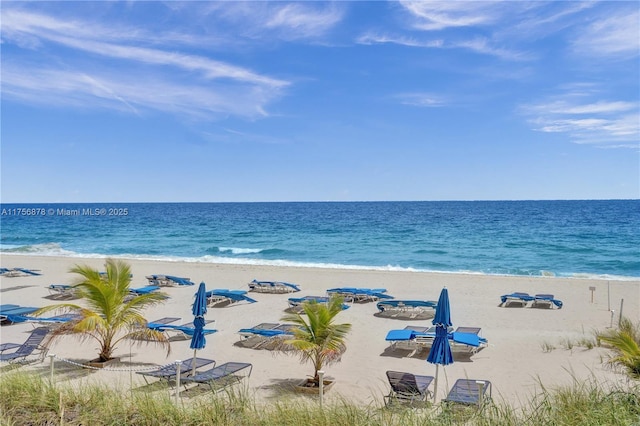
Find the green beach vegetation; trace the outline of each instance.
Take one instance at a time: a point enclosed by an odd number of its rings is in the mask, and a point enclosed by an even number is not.
[[[125,262],[108,258],[105,265],[106,271],[102,273],[87,266],[77,265],[69,271],[80,276],[79,281],[74,286],[76,295],[83,301],[83,305],[68,303],[50,305],[38,310],[34,315],[41,315],[52,311],[75,314],[76,318],[55,328],[48,343],[63,335],[74,335],[83,340],[96,340],[99,345],[98,363],[110,360],[118,344],[123,341],[133,341],[139,344],[157,344],[167,349],[167,354],[170,354],[170,344],[164,333],[146,327],[147,322],[143,314],[146,307],[164,303],[166,296],[158,291],[132,297],[130,292],[131,274],[130,266]]]
[[[97,385],[86,385],[78,388],[57,384],[53,386],[38,372],[16,369],[1,374],[0,379],[0,424],[10,426],[35,425],[99,426],[108,425],[164,426],[220,425],[349,426],[478,425],[533,426],[582,425],[586,426],[615,425],[636,425],[640,420],[640,386],[636,382],[626,386],[601,384],[594,381],[576,382],[570,386],[554,389],[541,388],[536,396],[516,407],[497,401],[486,405],[482,410],[443,405],[418,407],[359,405],[343,400],[326,404],[320,409],[316,396],[291,401],[284,395],[275,402],[264,404],[253,401],[246,389],[238,388],[215,394],[207,392],[193,398],[184,398],[181,404],[177,406],[167,391],[149,392],[136,389],[124,392]]]
[[[611,366],[622,370],[630,377],[634,379],[640,379],[640,324],[633,324],[630,319],[624,317],[620,319],[620,324],[618,328],[605,331],[597,334],[598,341],[611,349],[611,354],[607,362]]]

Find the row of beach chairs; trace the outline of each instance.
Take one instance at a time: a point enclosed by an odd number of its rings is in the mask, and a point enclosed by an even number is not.
[[[186,390],[188,384],[207,385],[214,392],[243,380],[251,375],[252,364],[240,362],[230,362],[217,366],[214,360],[194,357],[188,360],[159,367],[154,370],[136,372],[142,375],[147,383],[149,378],[157,378],[168,382],[177,379],[178,369],[180,373],[180,381],[177,385],[183,384]],[[392,371],[385,372],[392,390],[387,397],[389,402],[394,401],[426,401],[431,395],[429,388],[434,379],[432,376],[422,376],[404,372]],[[24,343],[20,344],[12,343],[0,343],[0,361],[7,362],[23,362],[32,355],[39,355],[39,360],[43,359],[47,349],[41,345],[49,331],[46,327],[34,328]],[[491,396],[491,383],[487,380],[458,379],[452,387],[444,401],[472,405],[481,405],[486,398]],[[252,329],[240,332],[257,335],[265,334],[266,339],[291,333],[281,327],[287,324],[260,324]],[[176,319],[169,318],[155,321],[157,325]],[[210,369],[202,371],[208,365]]]
[[[436,334],[436,327],[407,326],[403,329],[390,330],[384,339],[389,342],[392,350],[400,349],[403,350],[409,350],[417,353],[431,348]],[[480,336],[481,328],[477,327],[457,327],[455,331],[451,326],[448,331],[448,337],[453,355],[454,354],[471,356],[489,345],[487,339]]]
[[[216,366],[216,362],[210,359],[194,357],[188,360],[182,361],[179,366],[175,363],[166,365],[151,371],[142,371],[136,373],[143,376],[145,381],[149,385],[148,378],[155,378],[169,382],[178,380],[178,371],[180,374],[180,383],[176,383],[176,386],[184,385],[186,390],[188,384],[198,384],[208,385],[213,392],[220,390],[233,384],[237,383],[250,376],[252,371],[252,364],[241,362],[229,362]],[[212,367],[207,370],[201,371],[200,369],[207,366]]]
[[[550,309],[554,307],[561,309],[563,306],[563,302],[555,298],[553,294],[537,294],[533,296],[525,292],[515,292],[510,294],[502,295],[500,306],[511,307],[515,306],[524,307],[531,303],[530,307],[537,308],[545,308]]]
[[[412,403],[416,401],[427,401],[432,395],[430,389],[430,385],[435,380],[433,376],[414,375],[406,372],[388,371],[386,373],[388,381],[391,387],[391,391],[387,396],[387,403],[398,402],[407,402]],[[492,391],[491,387],[491,382],[487,380],[463,379],[458,379],[454,384],[443,401],[447,403],[457,403],[467,405],[475,405],[480,406],[486,401],[490,400]]]

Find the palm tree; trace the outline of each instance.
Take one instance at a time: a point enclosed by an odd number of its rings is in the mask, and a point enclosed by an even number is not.
[[[322,369],[324,365],[328,365],[339,361],[342,354],[346,351],[345,338],[351,328],[351,324],[338,324],[334,322],[336,315],[343,310],[343,297],[331,297],[327,303],[318,303],[314,301],[305,302],[302,306],[302,313],[291,313],[284,316],[281,320],[299,326],[293,330],[294,335],[292,339],[285,340],[283,349],[291,348],[300,356],[302,364],[309,361],[313,364],[314,371],[313,380],[314,384],[319,385],[319,378],[318,371]],[[302,314],[306,314],[306,319]]]
[[[51,311],[58,311],[77,314],[77,318],[63,324],[54,330],[48,344],[60,336],[73,334],[83,339],[93,339],[98,342],[100,349],[98,361],[103,362],[110,360],[118,344],[124,340],[135,340],[138,344],[147,343],[154,343],[166,348],[170,354],[170,343],[163,333],[146,327],[147,322],[142,313],[145,308],[164,302],[166,295],[156,292],[130,298],[130,284],[131,280],[130,265],[120,260],[106,259],[106,273],[102,273],[87,266],[75,266],[69,271],[81,277],[75,286],[77,296],[84,302],[84,306],[66,303],[47,306],[37,311],[37,316]]]
[[[640,326],[633,324],[628,318],[622,317],[620,323],[619,328],[615,330],[609,330],[605,332],[597,334],[598,340],[605,343],[611,348],[613,352],[610,356],[608,362],[609,365],[621,367],[631,378],[640,379]]]

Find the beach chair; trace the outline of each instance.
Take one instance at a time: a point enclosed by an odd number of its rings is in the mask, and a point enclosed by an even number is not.
[[[376,301],[380,299],[393,299],[393,296],[385,294],[387,290],[383,288],[376,288],[372,289],[366,288],[362,288],[342,287],[340,288],[335,288],[327,290],[327,294],[337,294],[343,296],[346,301],[350,301],[362,303],[367,302]]]
[[[60,299],[67,299],[76,298],[77,296],[75,287],[71,285],[61,284],[51,284],[48,288],[51,298]]]
[[[24,307],[17,305],[5,305],[7,307],[0,310],[0,321],[4,324],[8,323],[21,322],[19,321],[15,321],[18,317],[29,314],[35,312],[39,308],[31,307]]]
[[[403,329],[399,329],[390,330],[386,335],[385,340],[390,342],[391,348],[394,352],[397,349],[415,351],[422,350],[422,344],[418,338],[431,339],[435,338],[435,327],[408,326]]]
[[[489,345],[487,339],[480,336],[481,328],[477,327],[458,327],[455,331],[450,334],[450,345],[453,354],[466,354],[470,356],[478,352]]]
[[[293,337],[294,333],[294,329],[299,326],[294,324],[262,323],[256,326],[239,330],[239,333],[241,337],[240,344],[243,347],[255,349],[272,349],[280,343],[280,339]]]
[[[214,306],[227,305],[240,302],[245,301],[249,303],[254,303],[258,301],[246,296],[247,291],[241,290],[213,289],[215,290],[206,291],[207,303],[210,306]]]
[[[160,288],[160,286],[148,285],[150,286],[146,286],[138,288],[129,288],[129,294],[124,299],[125,302],[127,302],[138,296],[152,293],[158,291]],[[163,294],[166,299],[170,297]]]
[[[44,359],[47,351],[46,347],[40,345],[42,343],[50,329],[42,327],[33,329],[26,341],[20,345],[13,343],[4,343],[0,355],[0,361],[5,362],[26,362],[28,357],[32,355],[38,355],[40,360]],[[17,348],[14,352],[4,353],[5,351],[13,348]]]
[[[43,275],[35,270],[31,270],[24,268],[0,268],[0,275],[4,277],[12,277],[35,276]]]
[[[385,300],[377,303],[377,307],[379,311],[378,315],[381,316],[393,318],[424,319],[435,316],[435,308],[438,302],[432,301],[404,300]]]
[[[129,290],[131,294],[137,295],[148,294],[159,290],[160,288],[159,286],[151,285],[150,285],[138,288],[130,288]]]
[[[0,305],[0,314],[4,311],[10,310],[13,309],[21,307],[19,306],[21,305],[11,304],[4,304]]]
[[[289,298],[288,300],[289,310],[296,312],[303,313],[304,311],[302,306],[306,302],[324,303],[325,304],[329,302],[330,298],[323,296],[307,296],[299,298]],[[342,303],[342,310],[345,310],[349,308],[349,305]]]
[[[468,405],[473,405],[482,406],[485,402],[490,401],[492,389],[491,388],[491,383],[487,380],[458,379],[454,384],[447,396],[442,402],[453,403]]]
[[[534,308],[542,308],[551,309],[554,305],[560,310],[563,306],[563,302],[559,300],[555,299],[553,294],[535,294],[531,307]]]
[[[146,383],[149,384],[148,379],[150,377],[168,381],[175,380],[177,375],[178,369],[176,363],[172,363],[150,371],[139,371],[135,373],[142,375]],[[196,370],[203,367],[213,364],[215,367],[215,361],[208,359],[195,357],[190,359],[182,361],[179,367],[179,369],[181,376],[187,377],[192,373],[195,365]]]
[[[175,338],[191,339],[195,331],[194,323],[189,323],[181,325],[165,324],[156,324],[150,323],[146,325],[153,329],[163,332],[170,338],[172,337]],[[206,335],[212,334],[218,331],[215,329],[203,329],[203,333]],[[214,320],[208,320],[204,323],[207,324],[214,322]]]
[[[296,292],[300,291],[299,286],[295,284],[279,281],[259,281],[255,279],[248,284],[250,291],[265,293],[285,293]]]
[[[228,362],[226,363],[203,372],[198,372],[194,375],[186,377],[182,381],[186,389],[188,383],[205,384],[209,386],[213,392],[223,389],[234,384],[239,383],[242,379],[247,378],[251,375],[252,368],[252,364],[248,363],[232,362]],[[238,374],[242,372],[245,374]]]
[[[182,318],[178,317],[164,317],[152,321],[148,321],[147,326],[152,329],[156,328],[160,326],[169,324],[180,320]]]
[[[501,297],[501,302],[499,306],[515,306],[524,307],[535,298],[527,293],[521,292],[514,292],[514,293],[503,295]]]
[[[410,373],[394,371],[386,371],[388,381],[391,387],[391,391],[387,397],[387,402],[389,403],[394,401],[407,402],[411,403],[415,401],[426,401],[431,393],[429,388],[435,377],[431,376],[414,375]]]
[[[59,325],[76,319],[80,318],[80,314],[67,313],[51,317],[37,317],[25,315],[13,315],[11,314],[7,315],[7,320],[13,323],[17,323],[26,322],[32,323],[36,327],[43,327],[54,328]]]
[[[189,286],[196,284],[189,279],[191,278],[185,278],[167,275],[151,275],[146,277],[150,285],[161,286]]]

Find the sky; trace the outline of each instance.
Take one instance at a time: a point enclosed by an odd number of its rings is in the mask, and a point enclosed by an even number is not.
[[[611,199],[640,199],[640,3],[636,1],[537,1],[467,2],[463,1],[191,2],[21,2],[1,1],[1,202],[6,203],[92,202],[192,202]]]

